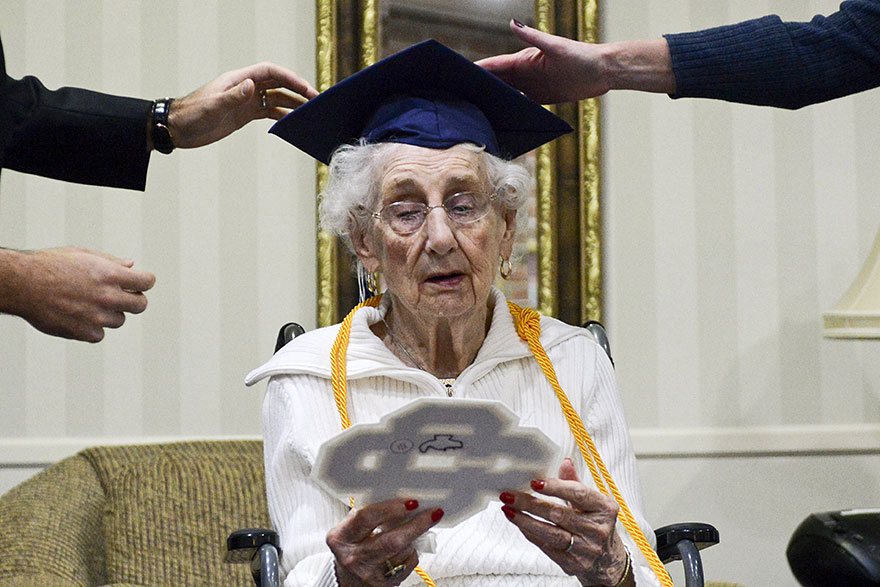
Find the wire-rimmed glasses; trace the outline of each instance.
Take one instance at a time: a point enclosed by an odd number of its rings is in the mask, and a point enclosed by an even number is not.
[[[416,201],[398,201],[387,205],[377,212],[369,211],[370,216],[388,224],[393,231],[400,235],[409,235],[419,230],[424,223],[429,212],[437,208],[443,208],[449,219],[458,225],[465,225],[474,223],[485,217],[490,210],[492,201],[497,200],[497,195],[484,192],[468,191],[453,194],[445,199],[441,205],[429,206],[424,203]]]

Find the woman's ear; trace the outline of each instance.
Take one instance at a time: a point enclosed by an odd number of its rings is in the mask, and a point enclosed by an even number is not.
[[[377,256],[374,244],[367,230],[363,229],[355,220],[352,220],[352,227],[350,235],[354,250],[361,263],[369,273],[374,273],[378,271],[380,267],[380,263]]]
[[[500,249],[501,257],[507,259],[511,256],[513,247],[516,229],[516,224],[517,210],[505,210],[503,215],[504,225],[504,232],[502,237]]]

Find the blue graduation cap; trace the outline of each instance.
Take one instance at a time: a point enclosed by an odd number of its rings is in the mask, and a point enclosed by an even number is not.
[[[573,130],[567,123],[493,75],[435,40],[427,40],[386,58],[338,83],[279,120],[269,131],[326,164],[339,145],[356,143],[362,137],[369,143],[394,142],[441,149],[468,142],[484,146],[487,152],[505,159],[514,158]]]

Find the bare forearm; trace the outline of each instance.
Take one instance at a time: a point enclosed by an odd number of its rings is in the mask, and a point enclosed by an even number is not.
[[[604,44],[600,46],[607,79],[611,89],[626,89],[671,94],[675,93],[675,81],[668,44],[664,38],[647,40],[625,41]]]
[[[0,313],[18,314],[19,301],[21,297],[21,285],[23,281],[23,273],[24,267],[22,262],[24,253],[15,250],[0,248]]]

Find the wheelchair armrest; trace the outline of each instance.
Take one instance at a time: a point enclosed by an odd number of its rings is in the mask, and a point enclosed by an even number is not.
[[[231,564],[248,563],[252,560],[259,550],[264,544],[270,544],[276,548],[280,554],[281,550],[278,535],[274,530],[264,529],[243,529],[232,532],[227,539],[227,550],[224,556],[224,561]]]
[[[711,525],[703,523],[689,522],[691,523],[680,523],[668,525],[655,530],[657,541],[657,555],[664,564],[674,560],[682,559],[678,546],[680,542],[685,541],[692,543],[698,551],[718,543],[720,538],[718,530]]]
[[[274,530],[262,529],[243,529],[231,533],[227,539],[227,550],[224,557],[226,563],[250,563],[251,571],[255,584],[259,587],[277,587],[280,583],[278,567],[281,554],[278,535]]]

